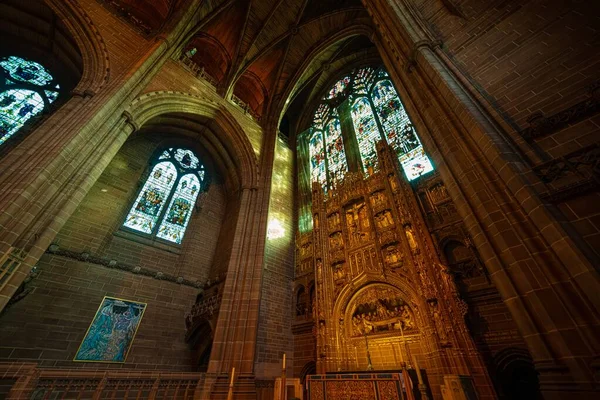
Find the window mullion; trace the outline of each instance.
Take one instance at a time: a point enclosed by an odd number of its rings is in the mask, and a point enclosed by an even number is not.
[[[156,226],[155,226],[151,235],[152,238],[156,238],[157,234],[158,234],[158,230],[162,224],[165,215],[170,205],[172,198],[177,190],[180,180],[183,175],[181,174],[179,170],[176,165],[177,175],[177,177],[172,187],[171,188],[170,192],[165,201],[165,205],[159,215]],[[178,160],[173,159],[173,161],[168,160],[174,164]]]

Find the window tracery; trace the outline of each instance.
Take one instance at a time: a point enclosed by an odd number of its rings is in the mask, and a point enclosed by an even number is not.
[[[60,87],[49,71],[39,63],[14,56],[0,57],[0,146],[23,127],[27,121],[40,113],[58,98]]]
[[[205,189],[205,173],[204,168],[199,159],[191,150],[182,148],[170,148],[161,152],[157,158],[144,184],[126,218],[123,227],[178,244],[182,242],[191,214],[199,193]]]
[[[365,67],[357,69],[336,82],[327,93],[315,113],[309,139],[309,148],[311,179],[320,182],[325,191],[348,170],[343,143],[351,132],[341,132],[339,112],[348,112],[352,122],[364,173],[371,174],[377,163],[376,143],[384,138],[395,151],[408,180],[412,180],[433,170],[433,166],[425,152],[415,129],[386,71],[382,68]]]

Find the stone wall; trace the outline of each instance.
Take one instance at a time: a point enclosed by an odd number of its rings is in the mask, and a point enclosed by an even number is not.
[[[42,366],[75,367],[89,365],[71,362],[103,297],[108,296],[149,303],[126,364],[126,368],[193,370],[185,338],[184,318],[194,301],[199,289],[193,287],[131,273],[58,255],[46,254],[38,264],[38,276],[26,286],[33,289],[25,298],[12,306],[0,318],[0,359],[38,361]],[[225,250],[231,241],[227,232],[221,233],[221,226],[225,217],[227,199],[221,176],[213,169],[208,192],[198,200],[198,210],[193,212],[181,247],[153,241],[142,235],[120,229],[124,219],[136,198],[151,157],[157,146],[164,145],[164,138],[148,134],[133,136],[120,150],[59,233],[54,241],[60,248],[60,253],[69,252],[74,255],[86,253],[95,258],[115,261],[120,264],[147,269],[176,277],[183,277],[190,282],[205,282],[224,272],[223,265],[211,271],[219,242]],[[204,163],[210,165],[212,160],[206,159]]]
[[[37,270],[38,277],[29,284],[34,290],[22,300],[6,309],[0,319],[0,361],[26,361],[39,363],[40,366],[66,368],[122,368],[190,371],[194,370],[188,347],[184,340],[185,332],[184,318],[194,301],[198,289],[148,277],[141,276],[59,256],[45,255],[40,260]],[[91,322],[104,296],[108,296],[143,302],[148,304],[125,364],[83,363],[72,361]]]

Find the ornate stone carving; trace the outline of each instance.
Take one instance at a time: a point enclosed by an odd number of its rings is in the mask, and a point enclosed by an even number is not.
[[[393,289],[382,286],[373,286],[361,292],[357,298],[351,303],[352,336],[358,337],[358,336],[384,333],[395,331],[416,331],[415,319],[413,313],[408,304],[405,303],[399,292]]]
[[[399,240],[397,232],[395,229],[387,229],[389,230],[380,231],[378,232],[379,240],[380,243],[382,247],[384,247],[390,244],[397,243],[399,242]]]
[[[418,245],[417,241],[416,241],[412,227],[410,224],[408,224],[404,226],[405,235],[411,250],[413,254],[419,254],[420,251]]]
[[[350,247],[355,247],[366,243],[372,239],[372,234],[371,225],[368,214],[367,208],[364,202],[354,204],[345,210],[345,217]]]
[[[334,281],[336,285],[340,285],[346,282],[346,276],[345,263],[339,263],[335,265],[334,266],[333,275]]]
[[[385,264],[387,268],[391,269],[395,269],[403,267],[404,259],[401,251],[399,248],[398,244],[391,244],[383,249],[384,259]]]
[[[328,225],[328,231],[331,233],[335,232],[340,231],[342,230],[341,225],[340,213],[338,212],[334,212],[327,217]]]
[[[385,211],[379,213],[379,214],[375,215],[375,219],[377,227],[380,230],[385,230],[393,228],[395,224],[394,225],[394,220],[392,215],[390,211],[389,210],[385,210]]]
[[[342,234],[341,232],[336,232],[329,236],[329,244],[330,250],[335,250],[342,249],[344,245]]]

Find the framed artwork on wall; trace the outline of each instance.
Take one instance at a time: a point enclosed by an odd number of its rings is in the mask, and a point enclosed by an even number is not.
[[[84,362],[124,363],[126,359],[140,324],[147,305],[146,303],[132,301],[105,296],[100,305],[75,356],[73,361]]]

